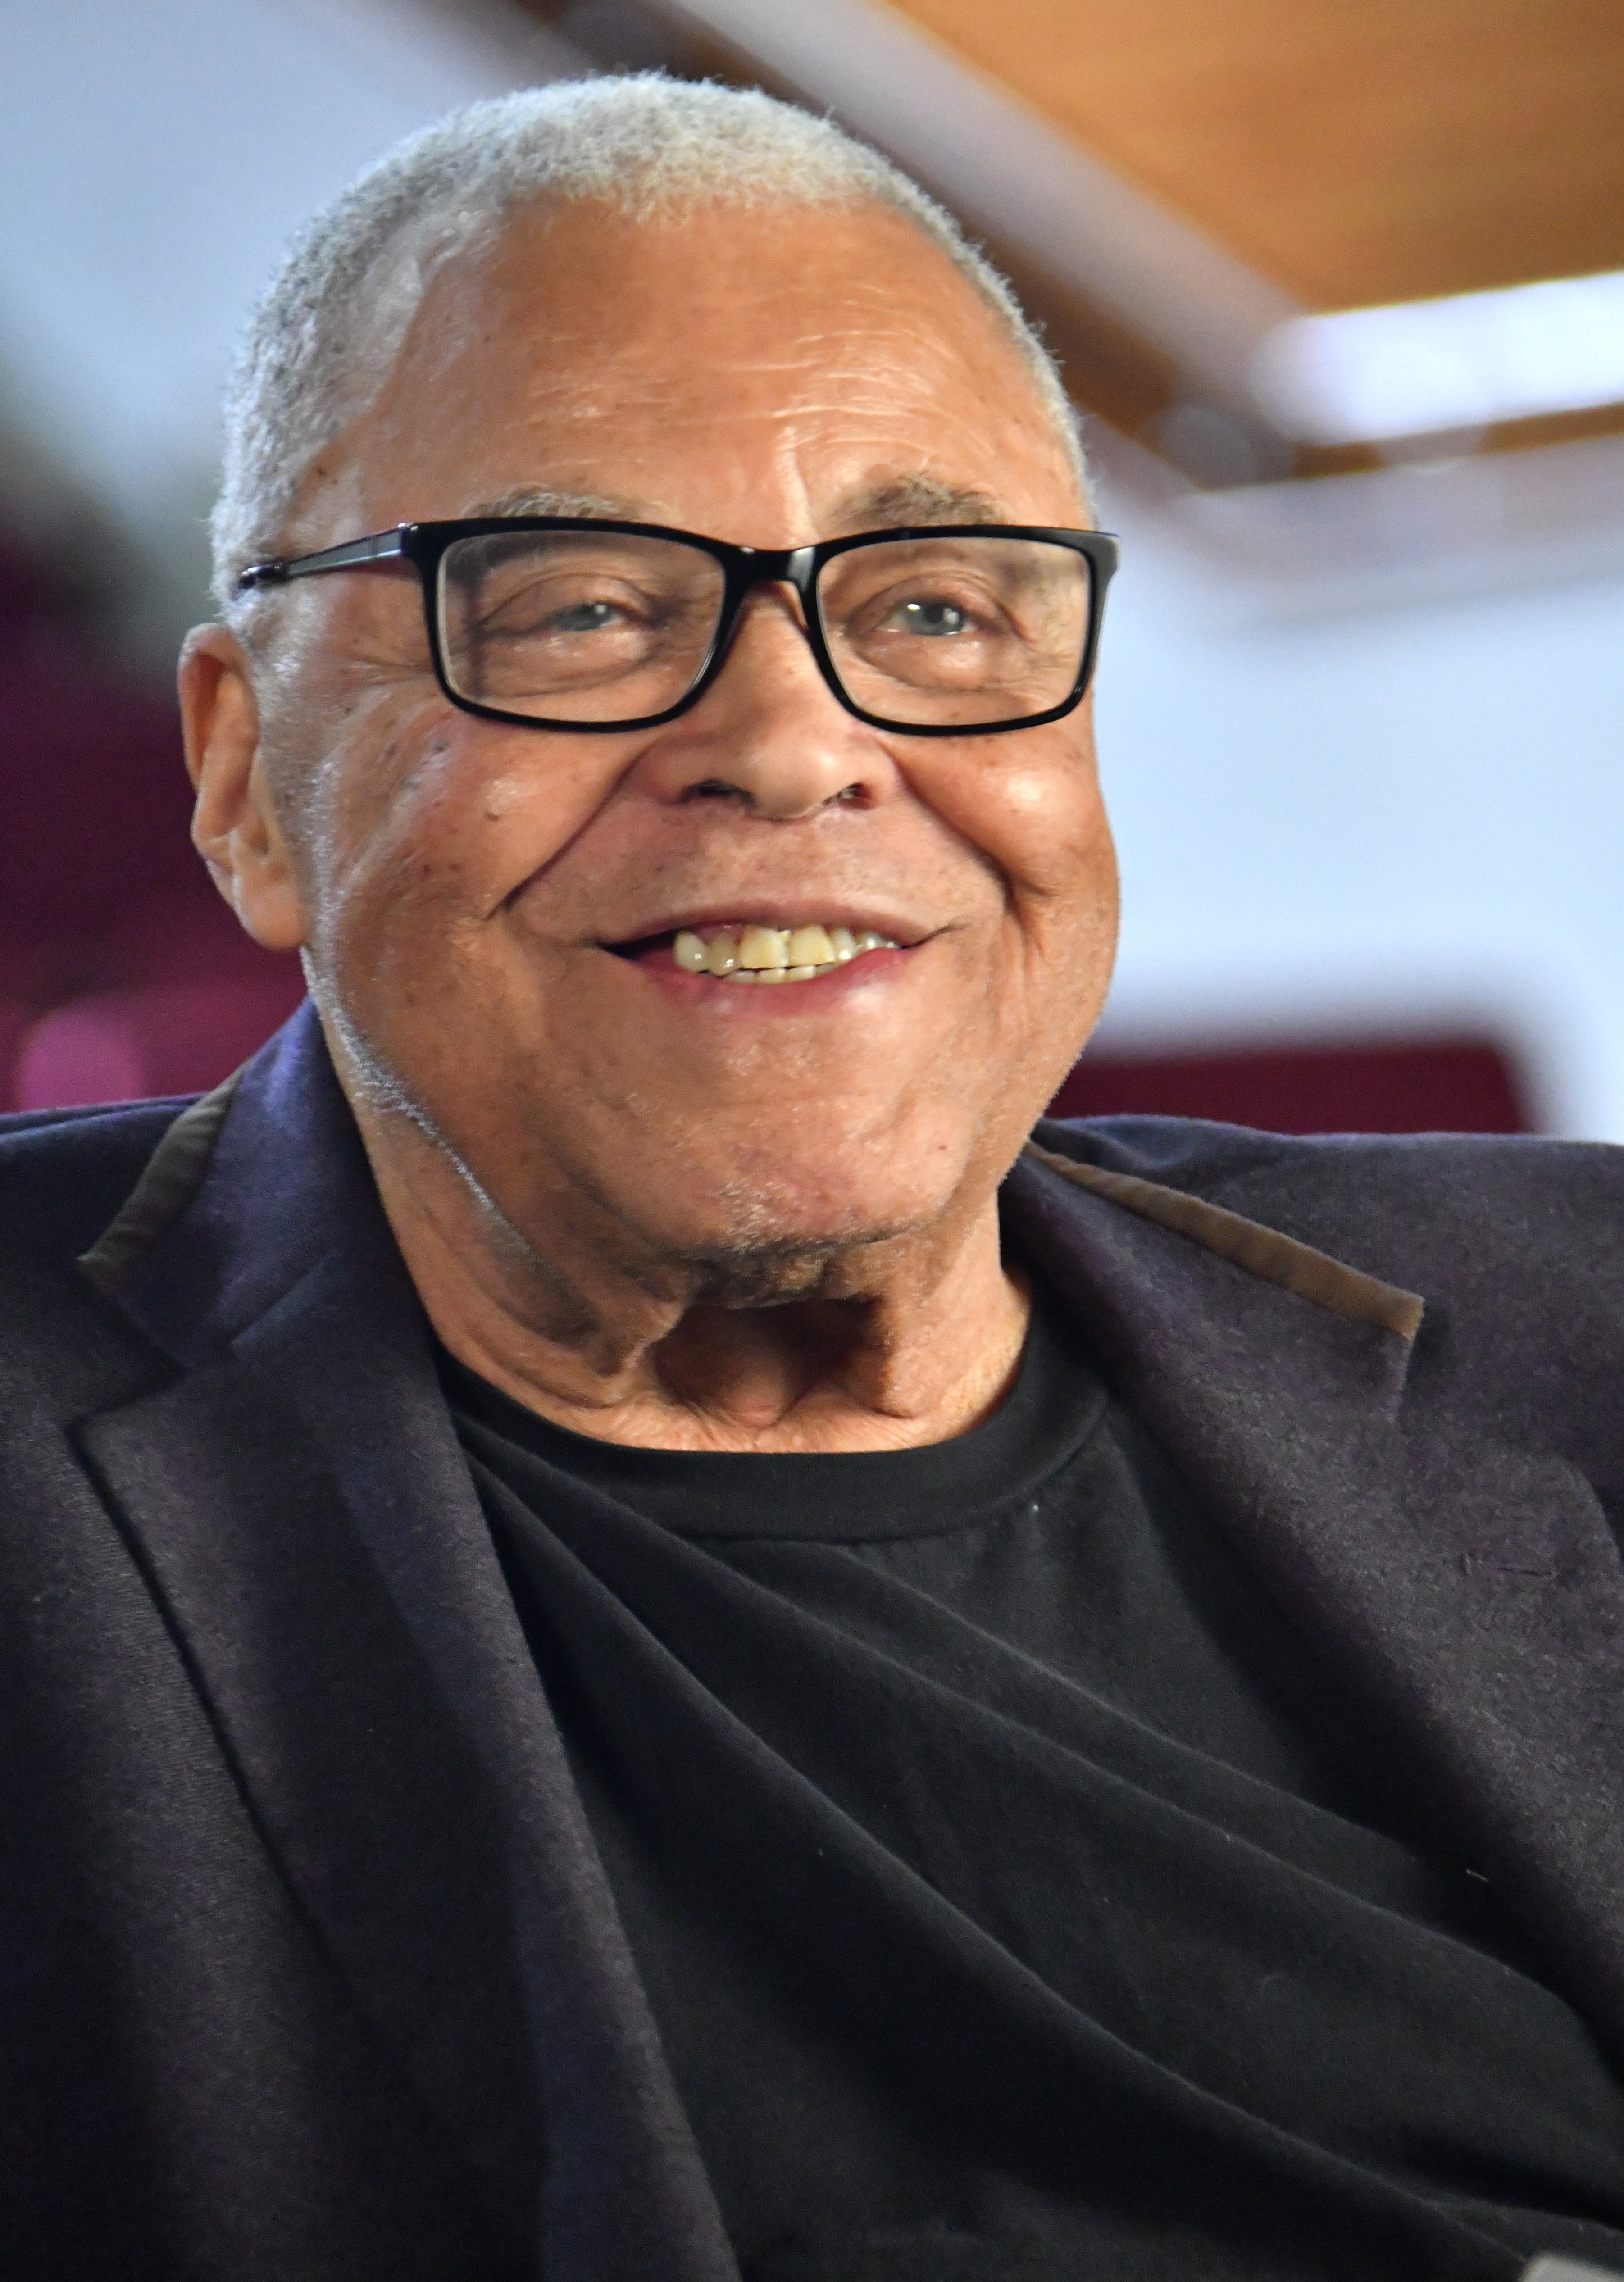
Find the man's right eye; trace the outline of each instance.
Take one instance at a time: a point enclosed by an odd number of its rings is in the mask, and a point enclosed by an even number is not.
[[[599,594],[561,595],[556,587],[532,584],[506,595],[492,598],[480,623],[486,638],[527,640],[548,640],[594,634],[626,623],[627,613],[625,605]]]

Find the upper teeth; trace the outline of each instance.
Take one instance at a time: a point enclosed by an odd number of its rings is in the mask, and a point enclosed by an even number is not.
[[[674,962],[687,973],[704,973],[739,982],[806,982],[830,966],[847,963],[862,952],[898,947],[892,940],[871,930],[856,933],[843,927],[804,926],[787,930],[747,924],[742,928],[724,927],[706,935],[688,928],[676,933],[672,949]]]

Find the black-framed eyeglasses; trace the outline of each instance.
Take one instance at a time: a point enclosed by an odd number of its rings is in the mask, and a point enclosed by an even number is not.
[[[1082,702],[1097,654],[1106,589],[1118,562],[1117,540],[1107,532],[1013,525],[932,525],[862,533],[781,551],[751,548],[657,524],[609,519],[520,516],[409,524],[303,556],[260,563],[240,574],[239,592],[401,558],[419,572],[433,667],[443,694],[459,708],[489,719],[551,730],[605,733],[661,726],[695,705],[721,670],[747,594],[761,583],[789,583],[800,598],[805,637],[828,687],[846,710],[872,726],[925,737],[995,734],[1058,720]]]

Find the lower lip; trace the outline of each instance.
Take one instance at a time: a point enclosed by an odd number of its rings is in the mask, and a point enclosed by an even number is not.
[[[913,951],[897,949],[866,952],[803,982],[741,985],[726,978],[691,974],[677,966],[667,948],[636,960],[621,960],[682,1006],[711,1009],[730,1016],[750,1017],[825,1009],[868,985],[878,985],[897,977]]]

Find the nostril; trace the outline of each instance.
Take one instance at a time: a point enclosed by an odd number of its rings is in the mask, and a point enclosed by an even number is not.
[[[680,797],[682,803],[703,799],[727,798],[747,800],[750,797],[741,788],[719,779],[712,778],[702,780],[685,788]]]
[[[679,805],[702,800],[735,800],[748,809],[756,809],[762,805],[755,795],[743,788],[713,777],[684,788],[679,797]],[[852,781],[806,809],[789,811],[789,820],[827,806],[867,804],[871,798],[869,788],[860,781]]]

